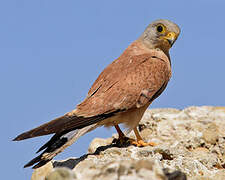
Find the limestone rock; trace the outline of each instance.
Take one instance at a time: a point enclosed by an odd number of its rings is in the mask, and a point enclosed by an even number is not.
[[[68,177],[78,180],[84,179],[87,180],[108,179],[112,180],[116,179],[125,180],[143,180],[147,179],[160,180],[183,180],[187,179],[200,180],[205,179],[209,180],[220,179],[225,179],[225,107],[214,107],[204,106],[202,107],[190,107],[183,110],[171,109],[156,109],[148,110],[141,121],[139,127],[140,133],[145,141],[151,141],[157,144],[153,147],[149,146],[140,148],[134,146],[120,147],[113,143],[116,136],[106,139],[97,138],[92,141],[88,150],[88,153],[78,158],[72,158],[62,161],[53,161],[54,170],[47,165],[34,171],[32,180],[36,180],[43,179],[43,175],[38,178],[37,174],[46,174],[48,179],[55,174],[63,180],[62,175],[68,174]],[[64,169],[60,171],[60,167],[66,167],[72,170]],[[134,137],[133,131],[127,136]]]
[[[104,139],[102,138],[95,138],[90,144],[89,148],[88,149],[88,153],[94,153],[98,147],[103,146],[109,145],[113,140],[113,138]]]
[[[53,171],[46,176],[45,180],[76,180],[76,176],[74,172],[71,170],[67,168],[55,168]]]
[[[35,170],[32,175],[31,180],[44,180],[45,177],[53,170],[53,166],[51,162],[47,163],[46,165]]]
[[[212,123],[211,122],[203,132],[203,137],[205,141],[211,144],[215,144],[219,137],[218,126],[217,128],[216,124]]]

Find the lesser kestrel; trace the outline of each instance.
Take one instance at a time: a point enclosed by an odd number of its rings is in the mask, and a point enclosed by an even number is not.
[[[87,96],[81,104],[77,105],[75,109],[58,118],[17,136],[14,140],[18,141],[39,136],[50,134],[55,134],[52,138],[37,151],[45,150],[23,167],[27,167],[36,164],[33,168],[39,167],[45,164],[68,146],[75,142],[79,137],[92,130],[98,127],[103,126],[108,127],[114,125],[118,133],[120,142],[124,142],[125,136],[117,124],[122,124],[130,130],[134,130],[136,136],[136,140],[130,140],[131,144],[142,146],[151,145],[151,143],[147,143],[143,141],[137,129],[138,124],[146,110],[153,100],[161,94],[166,87],[171,75],[171,63],[169,54],[169,50],[176,40],[179,35],[180,31],[179,27],[174,23],[168,20],[161,19],[155,21],[148,26],[140,37],[130,45],[120,56],[104,69],[90,89]]]

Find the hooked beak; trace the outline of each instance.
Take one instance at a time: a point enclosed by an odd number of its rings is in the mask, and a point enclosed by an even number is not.
[[[165,37],[164,35],[164,39],[168,41],[171,47],[172,47],[172,46],[176,40],[177,38],[177,34],[173,32],[169,32]]]

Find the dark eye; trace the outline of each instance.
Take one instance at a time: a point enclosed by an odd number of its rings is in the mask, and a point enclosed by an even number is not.
[[[162,25],[158,25],[156,29],[157,29],[157,31],[161,33],[161,31],[162,33],[164,29]]]

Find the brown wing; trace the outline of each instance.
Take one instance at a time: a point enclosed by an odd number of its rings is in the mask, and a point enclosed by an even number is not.
[[[134,56],[122,60],[124,64],[119,66],[121,60],[120,59],[113,62],[109,67],[105,69],[96,81],[93,86],[89,92],[89,96],[80,104],[77,107],[76,113],[85,117],[95,116],[99,114],[105,114],[113,112],[120,110],[122,111],[143,106],[154,97],[158,93],[160,89],[163,91],[170,77],[170,68],[168,68],[168,58],[164,55],[163,57],[160,51],[157,58],[157,53],[154,54],[154,56],[150,53]],[[147,98],[143,98],[143,91],[148,91],[146,95]]]

